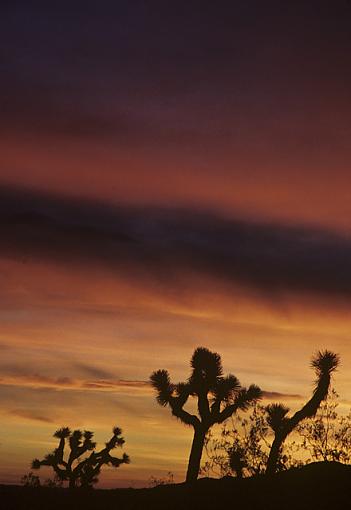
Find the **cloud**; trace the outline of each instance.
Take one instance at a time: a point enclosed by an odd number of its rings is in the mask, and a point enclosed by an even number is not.
[[[263,398],[269,400],[282,400],[291,399],[296,400],[294,399],[300,400],[304,397],[298,394],[294,394],[284,393],[272,391],[263,391]]]
[[[36,373],[22,373],[14,371],[13,373],[8,373],[0,377],[0,385],[19,385],[41,387],[75,387],[77,383],[75,380],[69,377],[51,377],[43,375]]]
[[[275,149],[288,146],[291,154],[307,146],[319,151],[332,142],[347,145],[348,96],[338,108],[338,123],[320,122],[321,103],[326,113],[330,102],[338,107],[342,90],[348,90],[349,77],[345,74],[349,56],[348,22],[349,6],[338,7],[337,29],[332,32],[338,60],[329,50],[324,35],[330,28],[330,9],[323,9],[320,2],[312,8],[309,1],[299,7],[279,9],[274,1],[271,5],[255,0],[248,5],[226,2],[219,11],[212,2],[202,1],[201,9],[177,6],[173,8],[159,1],[151,7],[142,2],[107,2],[103,10],[90,9],[80,1],[77,10],[67,3],[57,8],[40,3],[2,7],[0,15],[2,75],[0,90],[3,101],[0,131],[28,135],[96,138],[113,137],[114,141],[160,145],[168,140],[181,146],[201,140],[203,148],[226,141],[240,149],[244,143],[251,146],[254,138],[259,146],[263,140]],[[338,129],[340,117],[344,117],[345,127]],[[332,74],[333,79],[320,80],[321,73],[326,77]],[[260,40],[260,52],[256,49],[256,40]]]
[[[91,377],[101,379],[109,379],[113,378],[113,375],[108,371],[104,369],[94,366],[82,363],[73,363],[72,368],[84,373],[85,374]]]
[[[129,274],[130,278],[153,280],[165,288],[187,285],[187,278],[191,275],[213,278],[224,282],[228,287],[242,285],[275,295],[280,292],[309,292],[331,297],[343,296],[349,298],[351,294],[351,239],[329,231],[310,227],[270,224],[250,221],[229,219],[196,210],[177,210],[148,207],[113,207],[90,201],[69,200],[63,197],[41,194],[14,188],[1,187],[0,192],[0,247],[2,255],[22,260],[34,259],[90,267],[96,265],[109,268],[124,275]]]
[[[9,414],[18,417],[24,418],[29,420],[38,421],[46,423],[54,423],[54,420],[48,417],[39,414],[35,411],[26,409],[14,409],[9,411]]]
[[[126,380],[110,381],[102,380],[97,380],[93,381],[87,381],[82,384],[84,388],[97,389],[115,389],[122,388],[126,389],[130,388],[135,389],[148,389],[150,386],[148,381]],[[147,392],[149,393],[149,389]]]
[[[77,391],[88,390],[117,393],[119,392],[128,393],[134,393],[138,390],[138,394],[145,394],[149,395],[153,394],[153,390],[149,382],[144,380],[129,380],[125,379],[113,380],[109,380],[97,379],[93,380],[73,379],[66,377],[49,377],[38,374],[15,374],[0,377],[0,386],[9,386],[26,387],[40,389],[46,389],[69,390]],[[272,400],[286,400],[288,399],[299,400],[303,399],[302,395],[263,390],[263,399]]]
[[[122,379],[114,380],[92,379],[74,379],[67,377],[51,377],[36,373],[26,373],[13,372],[0,376],[0,386],[12,386],[38,388],[48,388],[60,390],[74,390],[78,391],[85,390],[90,390],[120,392],[135,392],[137,389],[149,394],[152,390],[148,382],[140,380],[128,380]]]

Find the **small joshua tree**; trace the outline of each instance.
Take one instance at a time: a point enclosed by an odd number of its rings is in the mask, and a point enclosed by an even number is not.
[[[239,409],[244,410],[261,398],[261,390],[255,385],[251,385],[248,389],[242,388],[237,378],[233,375],[223,376],[223,370],[220,355],[205,348],[200,347],[195,350],[191,359],[191,375],[186,382],[175,384],[171,383],[168,371],[164,370],[155,371],[150,378],[151,383],[157,392],[157,401],[162,406],[169,406],[173,414],[185,424],[190,425],[194,428],[194,436],[188,464],[186,479],[188,483],[196,480],[198,476],[206,432],[215,424],[223,422]],[[198,415],[192,414],[186,411],[184,407],[190,396],[197,398]]]
[[[130,462],[128,455],[124,453],[122,458],[113,457],[110,453],[115,447],[122,447],[125,441],[121,436],[122,430],[117,427],[114,428],[112,438],[106,443],[104,448],[99,451],[95,451],[96,443],[92,441],[93,436],[93,432],[76,430],[72,432],[68,427],[58,429],[53,436],[59,439],[59,445],[53,452],[45,456],[43,460],[34,459],[32,463],[32,469],[38,469],[42,466],[48,466],[52,467],[58,479],[63,481],[67,481],[70,488],[78,486],[85,487],[92,487],[98,480],[98,476],[103,465],[111,465],[118,468],[121,464]],[[68,444],[70,451],[65,459],[65,445]],[[88,455],[83,458],[86,453]]]
[[[299,424],[303,420],[314,416],[323,400],[327,397],[331,379],[331,375],[336,369],[339,364],[339,356],[331,351],[320,351],[312,358],[311,365],[317,375],[315,389],[311,398],[306,404],[291,417],[288,417],[289,408],[281,404],[272,404],[266,407],[268,415],[267,421],[274,433],[274,438],[268,459],[266,473],[273,474],[276,472],[280,453],[284,442],[287,437]]]

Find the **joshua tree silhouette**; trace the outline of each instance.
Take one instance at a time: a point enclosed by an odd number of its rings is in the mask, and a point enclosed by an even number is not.
[[[230,374],[224,377],[220,355],[203,347],[199,347],[195,350],[191,359],[191,374],[187,382],[176,384],[171,383],[168,371],[160,370],[153,372],[150,378],[151,383],[157,392],[157,402],[162,406],[170,406],[173,415],[186,424],[194,427],[194,436],[188,464],[186,482],[196,481],[199,471],[205,436],[212,425],[223,422],[239,409],[247,409],[249,405],[261,398],[261,390],[255,385],[251,385],[248,389],[242,388],[239,381],[235,376]],[[190,396],[197,398],[198,415],[191,414],[184,409],[185,404]]]
[[[314,370],[316,374],[316,385],[311,399],[299,410],[290,418],[286,416],[290,409],[281,404],[272,404],[266,407],[268,416],[267,420],[269,425],[274,432],[274,438],[268,459],[266,473],[273,474],[277,471],[277,465],[283,444],[286,438],[301,421],[315,415],[321,403],[327,396],[331,379],[331,375],[336,369],[340,361],[339,356],[331,351],[326,350],[317,352],[311,361],[311,366]]]
[[[118,468],[121,464],[130,462],[128,455],[124,454],[121,459],[110,455],[111,450],[117,447],[122,447],[125,441],[121,436],[122,430],[116,426],[113,430],[113,437],[105,444],[105,448],[97,452],[95,451],[96,443],[92,441],[93,436],[93,432],[76,430],[72,432],[66,427],[58,430],[54,433],[54,437],[59,438],[59,445],[53,452],[45,456],[43,460],[34,459],[32,463],[32,469],[38,469],[42,466],[51,466],[54,470],[58,478],[63,481],[68,481],[70,489],[79,485],[82,487],[90,487],[98,481],[98,476],[103,465],[111,465]],[[66,461],[64,458],[64,451],[66,444],[66,439],[69,446],[70,452]],[[82,456],[91,450],[90,454],[82,460]]]

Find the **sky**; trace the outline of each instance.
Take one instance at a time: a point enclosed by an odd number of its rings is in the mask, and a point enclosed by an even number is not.
[[[147,379],[156,368],[167,368],[175,382],[187,379],[192,351],[200,345],[221,353],[225,371],[236,374],[243,385],[258,383],[265,392],[264,401],[280,400],[295,408],[310,394],[314,377],[308,365],[313,352],[327,348],[340,353],[342,364],[334,379],[345,410],[351,401],[350,301],[351,297],[351,105],[350,36],[351,6],[350,1],[211,1],[164,2],[158,1],[44,2],[11,0],[0,6],[0,483],[18,483],[34,457],[40,457],[54,448],[53,431],[62,426],[94,430],[99,444],[109,439],[113,425],[121,426],[132,463],[117,470],[107,469],[101,477],[100,487],[145,486],[151,476],[162,477],[173,471],[177,482],[184,478],[192,431],[173,419],[168,409],[158,407]]]

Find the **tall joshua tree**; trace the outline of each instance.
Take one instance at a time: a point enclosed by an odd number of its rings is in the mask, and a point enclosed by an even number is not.
[[[157,402],[162,406],[169,406],[173,415],[184,423],[194,428],[194,435],[188,465],[186,481],[191,483],[197,479],[199,471],[205,436],[213,424],[223,422],[238,410],[245,410],[251,404],[261,398],[261,390],[255,385],[251,385],[248,389],[242,388],[237,378],[233,375],[223,376],[223,370],[220,355],[203,347],[199,347],[195,350],[191,359],[191,373],[189,379],[184,383],[172,384],[167,370],[158,370],[153,373],[150,378],[151,383],[157,392]],[[198,414],[192,414],[183,408],[190,397],[196,397]]]
[[[321,403],[327,396],[330,386],[331,376],[339,364],[339,356],[331,351],[320,351],[311,359],[311,366],[314,370],[316,374],[316,384],[311,399],[299,410],[292,417],[286,417],[290,409],[281,404],[272,404],[267,407],[268,419],[268,423],[274,432],[274,438],[268,459],[266,473],[273,474],[276,472],[280,453],[284,442],[287,437],[300,422],[305,419],[315,415]]]
[[[72,433],[68,427],[58,429],[53,436],[59,439],[59,445],[53,452],[45,456],[43,460],[34,459],[32,463],[32,469],[38,469],[42,466],[49,466],[53,468],[57,477],[63,481],[68,481],[70,489],[79,485],[82,487],[90,487],[98,481],[98,476],[103,465],[111,465],[118,468],[121,464],[130,462],[128,455],[124,453],[122,458],[113,457],[110,453],[115,447],[122,447],[125,441],[121,436],[122,430],[116,426],[113,430],[113,434],[111,438],[100,451],[95,451],[96,443],[92,441],[93,433],[89,431],[74,430]],[[70,450],[65,460],[65,448],[67,442]],[[88,454],[85,458],[81,457],[85,454]]]

